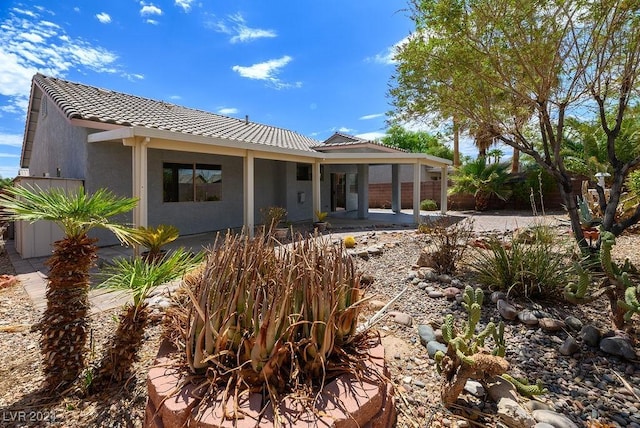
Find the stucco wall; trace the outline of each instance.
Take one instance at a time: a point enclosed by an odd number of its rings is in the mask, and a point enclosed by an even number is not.
[[[87,129],[83,128],[72,126],[62,114],[48,98],[43,96],[41,108],[38,119],[38,125],[35,131],[29,168],[31,176],[41,177],[48,173],[51,177],[57,177],[57,168],[60,168],[60,175],[64,178],[71,178],[84,179],[85,165],[87,154],[86,144],[87,138]]]
[[[287,220],[293,222],[305,220],[312,220],[313,214],[312,181],[297,181],[297,167],[295,162],[286,162],[286,183],[285,188],[286,196]],[[300,193],[304,194],[304,201],[300,201],[299,196]]]
[[[148,150],[148,225],[169,224],[176,226],[179,230],[181,235],[193,234],[209,231],[240,227],[243,225],[243,163],[242,158],[235,157],[200,154],[163,150]],[[163,162],[194,163],[221,165],[222,171],[222,197],[220,201],[193,202],[163,202]]]

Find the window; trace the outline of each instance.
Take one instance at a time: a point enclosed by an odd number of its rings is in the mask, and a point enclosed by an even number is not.
[[[300,181],[311,181],[312,179],[312,165],[310,164],[298,163],[296,164],[296,168],[297,180]]]
[[[193,164],[171,163],[163,163],[163,202],[214,201],[219,201],[222,197],[222,171],[220,165]]]

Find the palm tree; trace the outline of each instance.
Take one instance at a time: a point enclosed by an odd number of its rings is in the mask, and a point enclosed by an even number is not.
[[[47,306],[39,324],[42,331],[40,342],[41,351],[44,358],[44,370],[46,386],[57,391],[67,386],[75,380],[84,368],[84,354],[88,331],[87,323],[89,280],[89,271],[96,257],[96,239],[88,236],[90,230],[96,228],[110,229],[123,243],[129,233],[125,226],[111,222],[110,218],[131,211],[137,203],[136,199],[119,197],[105,190],[98,190],[92,195],[87,195],[82,187],[71,193],[58,188],[46,190],[16,186],[7,188],[5,194],[0,195],[0,202],[8,220],[20,220],[33,222],[43,220],[51,221],[60,226],[65,235],[63,239],[55,242],[53,254],[46,263],[50,269],[46,294]]]
[[[149,320],[150,311],[146,301],[152,288],[180,277],[188,271],[196,267],[204,259],[202,254],[193,255],[180,248],[151,263],[140,257],[136,257],[132,260],[123,258],[114,259],[114,265],[106,269],[100,275],[105,279],[99,286],[108,288],[112,291],[124,291],[131,292],[134,301],[125,306],[119,318],[118,326],[107,347],[90,388],[93,392],[101,390],[113,383],[120,383],[129,376],[131,367],[137,359],[137,353],[143,338],[144,332]]]
[[[509,199],[512,190],[507,186],[509,163],[487,163],[486,157],[478,157],[476,160],[465,163],[458,169],[452,177],[453,186],[450,189],[450,193],[469,193],[474,195],[476,210],[483,211],[487,209],[490,197],[494,195],[503,200]]]

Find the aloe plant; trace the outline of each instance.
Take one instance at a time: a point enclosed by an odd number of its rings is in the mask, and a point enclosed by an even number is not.
[[[212,379],[221,386],[241,385],[273,391],[284,391],[297,384],[311,384],[320,381],[335,371],[349,370],[349,365],[342,363],[357,337],[356,328],[362,291],[353,262],[342,247],[317,240],[303,240],[299,235],[289,248],[271,246],[262,236],[252,239],[243,235],[236,236],[229,235],[217,239],[202,270],[188,279],[186,290],[193,304],[188,319],[189,329],[185,338],[187,362],[194,373],[215,373]]]

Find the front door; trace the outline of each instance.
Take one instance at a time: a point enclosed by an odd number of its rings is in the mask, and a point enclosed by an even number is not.
[[[346,209],[346,173],[331,173],[331,212],[342,211]]]

